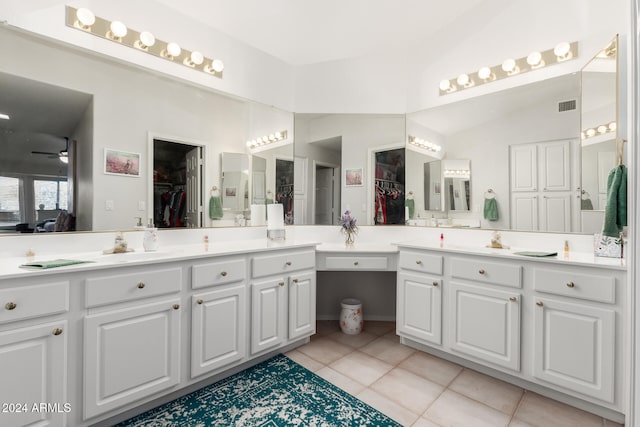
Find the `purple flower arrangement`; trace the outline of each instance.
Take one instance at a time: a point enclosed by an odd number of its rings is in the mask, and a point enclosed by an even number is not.
[[[356,234],[358,229],[357,224],[357,220],[351,216],[351,212],[348,210],[346,210],[339,220],[340,227],[342,232],[348,234]]]

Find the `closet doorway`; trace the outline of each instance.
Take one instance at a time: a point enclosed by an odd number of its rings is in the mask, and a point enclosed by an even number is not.
[[[153,138],[153,221],[157,228],[197,228],[203,226],[203,186],[204,166],[203,146],[174,140]]]
[[[333,165],[314,161],[313,182],[314,180],[314,208],[314,224],[319,225],[333,225],[337,224],[338,216],[336,210],[340,202],[340,167]]]
[[[373,205],[374,209],[374,224],[378,225],[405,224],[405,157],[406,153],[405,148],[397,148],[388,150],[374,151],[374,163],[373,168],[375,180]]]
[[[275,170],[276,182],[276,187],[275,202],[283,205],[284,217],[285,224],[292,225],[294,216],[294,209],[293,205],[294,197],[294,161],[292,160],[276,158],[276,166]]]

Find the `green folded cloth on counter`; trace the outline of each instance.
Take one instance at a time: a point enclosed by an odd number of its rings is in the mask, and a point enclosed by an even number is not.
[[[47,269],[66,266],[85,263],[90,263],[94,261],[73,260],[65,259],[56,259],[54,260],[44,261],[30,262],[19,266],[22,268],[33,269]]]
[[[547,252],[527,251],[524,251],[520,252],[514,252],[515,255],[527,256],[532,257],[548,257],[557,256],[557,252]]]

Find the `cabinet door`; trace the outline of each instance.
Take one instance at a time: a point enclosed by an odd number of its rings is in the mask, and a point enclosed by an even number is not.
[[[540,214],[540,226],[539,231],[556,232],[571,232],[571,194],[562,192],[545,192],[541,199]]]
[[[288,301],[289,309],[288,324],[289,322],[289,340],[311,335],[315,332],[316,316],[316,276],[315,272],[308,272],[290,276]]]
[[[194,377],[210,372],[246,357],[246,288],[243,282],[233,286],[206,293],[194,295],[192,299],[192,305],[191,376]]]
[[[525,191],[529,192],[534,191],[538,191],[537,184],[538,180],[537,159],[537,148],[535,144],[526,144],[522,145],[514,145],[510,147],[510,162],[511,192]]]
[[[252,316],[251,321],[251,353],[255,354],[265,350],[277,347],[283,343],[286,337],[286,330],[287,308],[286,300],[287,294],[286,281],[284,277],[276,277],[278,278],[269,279],[252,283],[251,290],[252,294],[251,307]]]
[[[579,304],[566,303],[550,299],[536,298],[534,330],[535,347],[534,356],[534,376],[549,383],[612,403],[614,399],[615,327],[615,311]]]
[[[512,193],[511,200],[511,228],[520,231],[538,231],[538,196],[534,193]]]
[[[571,181],[570,183],[571,176],[570,141],[556,141],[539,144],[540,172],[540,191],[571,191]]]
[[[174,299],[161,302],[141,305],[132,308],[115,310],[93,315],[86,316],[84,320],[84,392],[85,396],[84,419],[92,417],[174,386],[179,383],[180,327],[180,299]]]
[[[433,276],[399,273],[397,287],[397,331],[399,335],[404,335],[430,343],[441,344],[442,321],[441,317],[442,295],[442,282],[440,278]]]
[[[452,315],[451,340],[451,348],[456,351],[470,355],[482,360],[517,371],[520,371],[520,294],[489,289],[484,286],[475,286],[451,282],[450,307]]]
[[[75,408],[64,408],[67,401],[66,390],[67,342],[66,321],[58,322],[11,330],[0,334],[0,376],[3,384],[0,388],[0,402],[4,405],[15,405],[4,407],[0,416],[0,423],[4,426],[66,426],[66,412]],[[33,410],[33,405],[42,403],[58,405],[54,408]]]

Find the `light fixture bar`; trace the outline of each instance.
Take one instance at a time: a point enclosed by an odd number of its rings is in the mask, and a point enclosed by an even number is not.
[[[615,132],[617,128],[617,123],[614,121],[606,124],[602,124],[595,127],[586,129],[581,132],[581,139],[586,139],[601,135],[612,132]]]
[[[440,145],[431,142],[425,139],[409,135],[408,134],[408,143],[415,146],[428,151],[437,152],[441,151],[442,147]]]
[[[246,145],[248,148],[253,149],[260,147],[278,142],[286,139],[288,134],[287,130],[283,130],[266,135],[247,141]]]
[[[221,60],[208,58],[198,51],[192,51],[182,48],[176,42],[166,42],[155,38],[152,33],[145,31],[139,32],[127,27],[121,21],[111,21],[95,16],[88,9],[82,8],[77,9],[66,5],[66,25],[70,27],[114,42],[187,67],[219,78],[223,77],[224,64]]]
[[[578,42],[561,42],[553,48],[543,51],[535,51],[524,57],[515,59],[511,58],[506,59],[502,64],[489,67],[488,66],[482,67],[476,72],[466,74],[462,74],[454,78],[442,80],[439,85],[439,95],[441,96],[456,92],[473,87],[521,74],[552,65],[561,63],[578,57]]]

